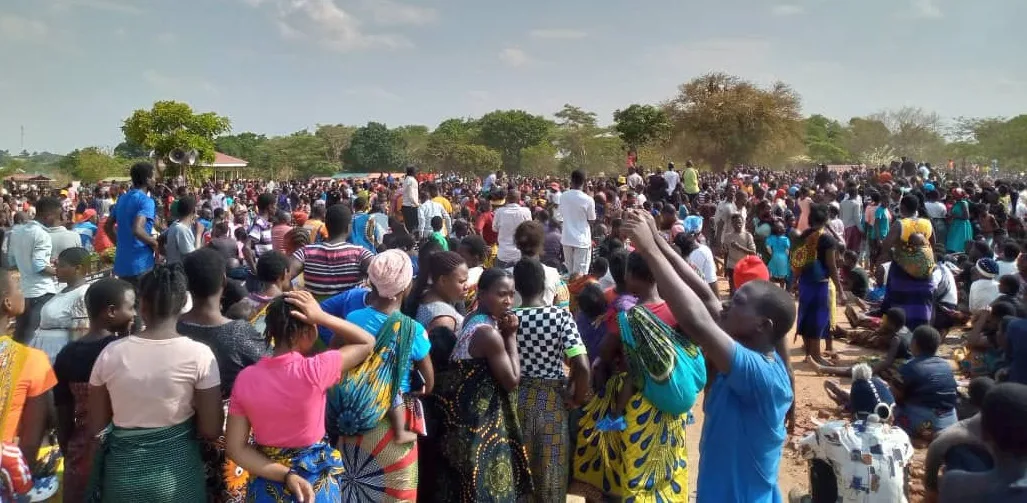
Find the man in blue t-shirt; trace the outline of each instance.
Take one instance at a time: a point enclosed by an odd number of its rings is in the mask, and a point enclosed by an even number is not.
[[[154,268],[154,252],[157,248],[157,240],[151,235],[155,217],[155,204],[149,193],[154,181],[154,168],[149,162],[139,162],[132,166],[130,172],[133,188],[119,198],[105,224],[105,231],[116,247],[113,272],[117,276],[136,285],[139,277]]]
[[[349,314],[366,307],[370,289],[363,286],[357,286],[336,295],[329,297],[320,303],[322,310],[331,315],[339,318],[346,319]],[[334,334],[331,330],[318,325],[319,336],[328,347]]]
[[[795,323],[794,301],[786,291],[766,281],[750,281],[739,288],[733,296],[729,312],[723,313],[722,303],[709,286],[659,234],[652,216],[637,210],[627,214],[625,227],[637,251],[643,255],[651,270],[661,292],[675,292],[665,299],[680,326],[687,327],[690,338],[701,347],[707,361],[718,372],[708,392],[705,407],[706,418],[700,444],[697,501],[721,503],[780,503],[782,499],[777,483],[779,464],[786,435],[786,419],[792,420],[793,386],[783,339]]]

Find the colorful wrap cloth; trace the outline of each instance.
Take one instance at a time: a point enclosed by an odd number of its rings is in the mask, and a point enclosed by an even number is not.
[[[326,443],[322,442],[305,448],[282,448],[258,446],[258,450],[275,462],[290,467],[311,484],[315,494],[314,501],[306,503],[338,503],[342,496],[339,477],[345,470],[340,452]],[[283,503],[295,501],[292,495],[281,482],[270,481],[261,477],[251,477],[247,491],[247,502],[256,503]],[[182,501],[204,501],[200,500],[179,500]]]

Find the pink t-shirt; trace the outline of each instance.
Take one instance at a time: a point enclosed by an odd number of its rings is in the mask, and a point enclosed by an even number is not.
[[[312,357],[305,357],[295,351],[279,356],[265,358],[241,371],[234,384],[228,414],[248,417],[256,443],[263,446],[286,448],[307,447],[321,441],[325,434],[326,390],[340,381],[342,372],[342,357],[340,351],[327,351]]]
[[[213,352],[208,346],[184,336],[160,340],[148,339],[135,336],[127,336],[110,344],[102,351],[93,367],[90,379],[91,386],[105,386],[110,394],[114,425],[125,428],[154,428],[180,424],[194,415],[193,399],[195,390],[205,390],[220,386],[219,369]]]

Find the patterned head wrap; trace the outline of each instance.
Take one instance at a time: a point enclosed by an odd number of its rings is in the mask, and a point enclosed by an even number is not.
[[[413,272],[411,259],[407,254],[395,249],[391,249],[376,255],[371,261],[368,268],[368,279],[380,296],[386,298],[394,298],[407,289],[413,279]]]
[[[982,258],[977,261],[976,266],[977,271],[983,278],[990,279],[995,277],[998,273],[998,264],[994,259],[988,258]]]

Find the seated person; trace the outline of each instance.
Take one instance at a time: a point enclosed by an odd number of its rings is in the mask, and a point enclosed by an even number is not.
[[[1027,319],[1019,318],[1007,318],[1002,321],[997,338],[999,345],[1003,350],[1006,358],[1006,366],[997,373],[998,380],[1012,382],[1027,385]]]
[[[992,258],[983,258],[978,260],[976,264],[971,271],[971,284],[968,297],[968,310],[971,314],[988,308],[1000,295],[998,282],[995,279],[998,269],[997,263]]]
[[[931,500],[937,498],[939,471],[943,465],[946,471],[959,470],[977,472],[990,470],[993,466],[994,462],[983,437],[980,412],[970,417],[962,420],[938,435],[928,448],[925,462],[924,487]],[[979,377],[972,380],[969,385],[969,401],[978,409],[983,406],[984,398],[996,383],[988,377]]]
[[[869,291],[870,282],[869,277],[866,271],[858,266],[858,255],[855,251],[847,250],[843,255],[842,265],[840,269],[843,288],[847,291],[851,292],[858,298],[865,299]]]
[[[1020,289],[1020,281],[1016,274],[1008,274],[999,277],[998,286],[999,295],[994,302],[1008,302],[1014,305],[1018,305],[1018,299],[1017,299]],[[1023,315],[1022,311],[1018,316]]]
[[[855,417],[853,421],[842,420],[828,422],[801,440],[799,446],[800,454],[810,461],[810,495],[802,496],[793,491],[790,495],[791,501],[825,502],[846,501],[866,501],[871,493],[875,501],[906,502],[906,485],[907,468],[913,456],[913,448],[907,435],[902,429],[893,426],[878,414],[891,414],[891,408],[876,391],[878,385],[883,388],[883,382],[875,383],[870,377],[868,365],[859,365],[854,371],[852,398]],[[867,476],[869,472],[877,475],[873,480]],[[854,452],[863,454],[854,457]]]
[[[824,386],[830,398],[850,412],[855,420],[865,420],[873,413],[883,420],[889,420],[892,416],[892,411],[895,401],[887,383],[879,377],[874,377],[870,365],[863,363],[852,366],[852,384],[849,391],[842,390],[835,381],[825,381]]]
[[[904,311],[900,308],[891,308],[882,316],[880,327],[875,333],[875,341],[880,340],[882,344],[886,344],[887,352],[883,358],[871,359],[872,371],[873,375],[879,376],[885,381],[894,386],[902,382],[899,370],[907,361],[913,358],[911,348],[912,332],[905,328],[906,319]],[[853,366],[824,366],[814,363],[816,370],[820,373],[842,377],[848,377],[853,371]]]
[[[913,331],[911,347],[913,358],[902,366],[899,371],[902,382],[891,389],[898,403],[895,413],[897,424],[904,429],[911,438],[933,439],[934,435],[957,422],[955,408],[957,404],[957,385],[949,361],[936,355],[941,339],[938,331],[928,325],[922,325]]]
[[[1002,256],[996,260],[998,267],[998,276],[1013,275],[1018,272],[1016,262],[1021,252],[1020,248],[1014,241],[1006,241],[1002,247]]]
[[[971,330],[965,337],[964,349],[955,351],[955,358],[962,373],[969,377],[986,376],[992,378],[1001,367],[1004,359],[1002,350],[997,339],[1001,321],[1006,317],[1016,316],[1016,305],[1008,302],[996,301],[988,311],[979,311],[975,313],[971,322]]]
[[[981,425],[983,436],[994,457],[995,465],[992,470],[975,473],[959,470],[948,470],[942,477],[938,491],[940,503],[959,503],[985,501],[990,502],[1018,502],[1027,501],[1027,429],[1022,426],[1027,423],[1027,385],[1012,383],[1001,383],[986,394],[981,412]]]
[[[838,329],[838,337],[847,339],[848,343],[867,348],[883,350],[889,349],[895,336],[900,334],[908,336],[911,332],[904,326],[906,319],[905,312],[900,308],[891,308],[881,316],[876,323],[876,329],[863,328],[843,329]],[[860,319],[861,326],[865,316]]]

